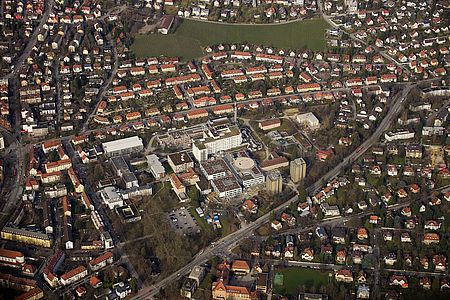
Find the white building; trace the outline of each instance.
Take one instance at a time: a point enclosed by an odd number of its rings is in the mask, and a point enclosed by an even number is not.
[[[348,10],[348,12],[352,13],[357,12],[358,8],[358,1],[356,0],[344,0],[344,3]]]
[[[110,157],[114,156],[125,155],[141,151],[144,147],[142,141],[142,139],[137,136],[126,138],[108,142],[102,144],[105,154]]]
[[[307,126],[311,129],[318,129],[320,126],[320,122],[316,116],[311,112],[307,112],[309,113],[299,114],[298,114],[296,118],[298,123],[303,124]]]
[[[219,152],[229,150],[237,147],[242,144],[242,138],[240,130],[237,126],[230,126],[226,124],[220,124],[215,126],[211,126],[203,133],[203,137],[199,139],[194,140],[192,147],[192,151],[195,158],[199,161],[207,160],[208,156]]]
[[[101,234],[101,240],[103,241],[105,250],[106,250],[114,248],[114,243],[111,236],[108,231],[103,231]]]
[[[109,186],[104,188],[104,189],[100,191],[100,195],[103,201],[108,207],[108,208],[113,209],[117,206],[123,206],[123,200],[121,194],[118,193],[114,187]]]
[[[232,171],[240,183],[244,188],[248,188],[257,185],[264,184],[265,180],[265,177],[260,170],[253,159],[250,158],[244,150],[239,152],[226,155],[226,160]]]
[[[0,150],[1,150],[5,148],[5,144],[3,135],[0,134]]]
[[[338,206],[335,205],[331,206],[327,203],[322,203],[320,206],[321,209],[325,217],[329,217],[338,216],[340,215],[340,212]]]
[[[414,138],[415,134],[414,132],[410,132],[407,130],[403,130],[405,131],[393,131],[385,133],[385,137],[386,141],[390,142],[394,141],[399,140],[411,139]]]
[[[155,154],[151,154],[151,155],[146,156],[148,169],[150,172],[157,180],[163,178],[165,175],[165,169],[164,167],[159,160],[159,159]]]
[[[208,180],[212,180],[221,178],[225,177],[231,173],[231,171],[228,166],[223,159],[216,159],[214,160],[209,160],[200,162],[200,168],[202,172]]]
[[[422,135],[425,136],[439,135],[443,135],[445,131],[445,128],[443,127],[425,127],[425,125],[422,129]]]
[[[216,179],[211,181],[211,185],[220,198],[231,198],[236,197],[242,194],[242,188],[236,179],[233,175],[229,175],[229,176],[222,178]]]

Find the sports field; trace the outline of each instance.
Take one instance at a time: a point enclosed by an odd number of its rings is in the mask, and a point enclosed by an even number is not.
[[[178,56],[184,59],[189,59],[199,57],[203,55],[202,49],[207,46],[222,43],[248,43],[256,45],[263,45],[291,49],[297,49],[308,48],[312,50],[324,50],[326,46],[324,35],[328,25],[323,19],[313,19],[278,25],[274,24],[264,25],[238,25],[216,24],[190,20],[183,20],[180,26],[176,29],[175,33],[166,35],[154,34],[137,35],[131,48],[138,57],[155,56],[163,55],[170,56]]]
[[[292,295],[296,294],[298,289],[300,285],[304,285],[307,288],[314,286],[318,288],[322,285],[326,285],[328,282],[328,273],[317,270],[305,268],[299,268],[291,267],[280,270],[275,273],[274,280],[274,292],[281,294]]]

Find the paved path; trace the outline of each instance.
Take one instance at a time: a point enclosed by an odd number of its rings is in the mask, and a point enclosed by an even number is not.
[[[296,19],[292,20],[284,21],[269,23],[232,23],[215,21],[196,18],[190,17],[179,17],[182,19],[200,22],[214,24],[222,25],[239,26],[271,26],[284,25],[303,21],[312,20],[317,20],[320,19],[316,17],[307,19],[301,18]]]

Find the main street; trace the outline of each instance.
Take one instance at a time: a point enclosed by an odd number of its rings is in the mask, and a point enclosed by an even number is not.
[[[26,59],[29,57],[32,50],[36,44],[38,35],[42,30],[44,26],[47,22],[49,15],[52,10],[54,4],[54,0],[49,0],[46,4],[46,8],[38,25],[34,31],[27,44],[21,55],[15,60],[14,67],[11,72],[1,78],[4,79],[10,79],[16,76],[22,67]]]
[[[222,253],[231,249],[238,244],[242,240],[251,236],[256,229],[268,222],[273,214],[277,214],[288,207],[293,203],[298,200],[298,196],[296,195],[266,214],[262,216],[244,228],[242,228],[221,239],[207,248],[201,253],[197,254],[193,260],[182,268],[156,283],[150,286],[144,288],[132,299],[144,299],[151,298],[158,294],[161,289],[174,282],[182,276],[188,273],[193,267],[205,263],[211,257],[218,253]],[[372,135],[359,147],[360,151],[356,150],[349,155],[340,163],[313,184],[306,189],[309,194],[313,193],[321,188],[324,182],[327,182],[338,175],[343,169],[364,154],[373,144],[379,140],[383,132],[387,130],[394,119],[396,119],[401,110],[403,102],[410,91],[416,85],[410,84],[405,86],[403,90],[396,95],[391,101],[390,108],[385,117]],[[332,221],[337,222],[341,221],[346,217],[341,217]],[[322,225],[321,222],[315,225]]]
[[[97,101],[96,106],[91,112],[85,121],[82,128],[82,132],[84,132],[88,130],[89,123],[93,117],[97,112],[99,106],[108,89],[112,82],[112,81],[115,77],[118,70],[119,64],[117,51],[112,37],[110,33],[106,37],[109,43],[112,47],[113,61],[113,66],[111,72],[106,80],[102,85],[100,89],[100,91],[97,97]]]

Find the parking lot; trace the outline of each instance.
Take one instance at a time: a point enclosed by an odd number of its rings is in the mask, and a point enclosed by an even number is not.
[[[180,233],[196,233],[200,232],[200,228],[197,223],[197,222],[192,215],[189,210],[184,207],[179,208],[181,209],[174,210],[168,214],[168,217],[172,227],[177,231]]]

